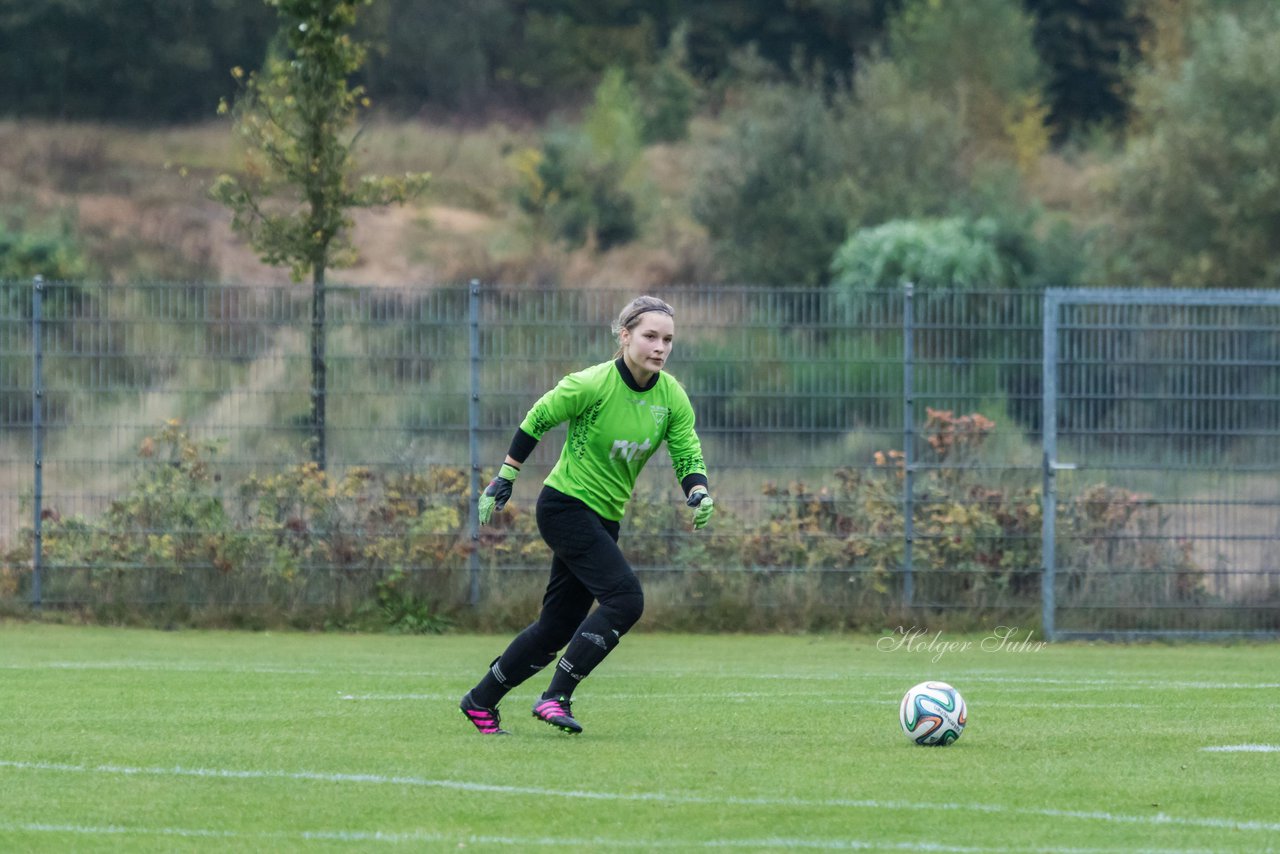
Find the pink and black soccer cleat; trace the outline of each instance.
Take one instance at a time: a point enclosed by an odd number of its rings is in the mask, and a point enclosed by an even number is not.
[[[509,735],[509,732],[500,727],[500,714],[496,708],[487,708],[479,705],[472,700],[471,694],[469,691],[461,700],[459,706],[462,712],[482,735]]]
[[[576,734],[583,732],[583,728],[572,716],[571,705],[569,699],[566,695],[561,694],[550,698],[544,697],[535,702],[532,712],[533,716],[567,733]]]

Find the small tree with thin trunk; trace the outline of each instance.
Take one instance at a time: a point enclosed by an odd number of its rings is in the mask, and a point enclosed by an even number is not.
[[[363,65],[366,47],[350,38],[359,9],[374,0],[263,0],[278,11],[280,28],[275,48],[261,71],[247,74],[239,67],[231,70],[241,89],[233,105],[223,100],[218,113],[231,115],[245,147],[244,169],[237,175],[221,175],[212,187],[212,196],[232,210],[234,230],[245,235],[266,264],[288,266],[295,281],[311,276],[312,290],[310,341],[311,368],[310,417],[312,459],[323,469],[326,462],[325,429],[326,358],[325,353],[325,271],[353,263],[356,254],[349,238],[351,209],[403,203],[426,189],[430,176],[416,172],[398,177],[357,176],[352,153],[360,133],[356,118],[369,103],[361,87],[348,85],[349,77]]]

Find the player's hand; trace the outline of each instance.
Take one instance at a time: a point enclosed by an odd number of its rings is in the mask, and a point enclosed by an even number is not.
[[[698,489],[690,493],[687,499],[687,505],[695,509],[693,524],[694,529],[701,529],[708,523],[714,511],[714,502],[707,491],[703,489]]]
[[[519,474],[519,469],[505,463],[501,467],[499,473],[488,485],[483,492],[478,501],[479,520],[481,524],[489,524],[494,511],[501,511],[506,505],[512,494],[513,483]]]

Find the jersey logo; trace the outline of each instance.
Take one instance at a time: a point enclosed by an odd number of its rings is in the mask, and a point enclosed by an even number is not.
[[[633,461],[638,454],[647,453],[652,447],[650,440],[646,439],[643,443],[631,442],[621,438],[613,443],[610,454],[610,459],[621,459],[627,462]]]
[[[661,427],[665,421],[669,412],[668,408],[660,406],[653,406],[649,409],[657,426]]]

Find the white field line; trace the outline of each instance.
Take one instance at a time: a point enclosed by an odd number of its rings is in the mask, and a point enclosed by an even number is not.
[[[400,678],[471,678],[477,669],[442,671],[383,671],[263,666],[245,666],[121,660],[96,662],[66,661],[30,663],[0,663],[0,670],[68,670],[72,671],[131,670],[166,672],[325,676],[348,676]],[[1116,686],[1143,688],[1203,690],[1261,690],[1280,689],[1280,682],[1230,682],[1113,678],[1026,677],[955,671],[947,674],[954,683],[965,680],[980,684],[1026,686],[1043,686],[1047,689],[1086,690]],[[818,674],[679,671],[663,672],[664,678],[733,679],[748,681],[808,681],[849,683],[855,680],[882,681],[890,676],[881,672],[856,670],[852,672]],[[630,678],[651,672],[618,670],[595,677],[602,681]]]
[[[226,673],[237,674],[252,673],[268,675],[321,675],[332,672],[343,672],[311,668],[290,668],[270,666],[231,666],[138,661],[58,661],[21,664],[14,663],[0,664],[0,670],[56,670],[79,671],[110,671],[114,670],[192,673]]]
[[[974,682],[996,684],[1060,686],[1067,688],[1103,688],[1112,686],[1150,688],[1170,688],[1196,690],[1263,690],[1280,688],[1280,682],[1236,682],[1117,678],[1113,679],[1082,679],[1066,678],[968,675],[961,673],[954,678],[972,678]]]
[[[772,699],[803,699],[845,706],[858,705],[899,706],[901,698],[846,697],[834,696],[828,691],[736,692],[705,692],[635,693],[605,693],[592,698],[591,702],[606,705],[616,702],[631,702],[639,700],[700,700],[742,702]],[[459,699],[458,695],[434,693],[339,693],[338,700],[357,702],[453,702]],[[1162,702],[1139,703],[1135,702],[1115,703],[1056,702],[1052,703],[1055,709],[1116,708],[1140,709],[1162,706]],[[997,700],[985,699],[983,705],[988,707],[1016,704],[1013,699],[1007,703]],[[1023,701],[1017,700],[1016,705],[1024,705]]]
[[[599,790],[577,790],[481,783],[468,781],[373,774],[192,768],[131,767],[105,764],[94,766],[11,760],[0,760],[0,768],[43,772],[110,775],[127,777],[146,776],[247,780],[275,780],[405,786],[502,795],[543,797],[620,802],[646,802],[676,805],[705,805],[729,807],[769,807],[906,811],[950,811],[1066,819],[1146,826],[1166,826],[1280,833],[1280,822],[1207,817],[1181,817],[1159,813],[1152,815],[1126,815],[1104,811],[1009,807],[1002,804],[918,802],[899,800],[705,796],[659,792],[611,792]]]
[[[192,839],[301,841],[332,841],[356,843],[441,843],[458,845],[496,845],[521,848],[548,847],[590,850],[639,849],[643,850],[666,849],[686,850],[690,848],[772,850],[792,849],[877,851],[890,850],[936,852],[943,854],[975,854],[979,852],[1050,851],[1060,854],[1103,854],[1120,851],[1136,854],[1196,854],[1203,849],[1139,849],[1091,848],[1001,848],[946,845],[931,841],[906,841],[835,839],[799,839],[775,837],[759,839],[680,839],[648,840],[600,838],[523,837],[465,834],[453,835],[428,831],[268,831],[256,833],[194,828],[101,826],[39,823],[0,823],[0,833],[40,833],[87,836],[156,836]]]
[[[1237,753],[1241,752],[1254,753],[1280,753],[1280,745],[1252,744],[1241,744],[1239,745],[1229,745],[1204,747],[1200,749],[1205,752]]]

